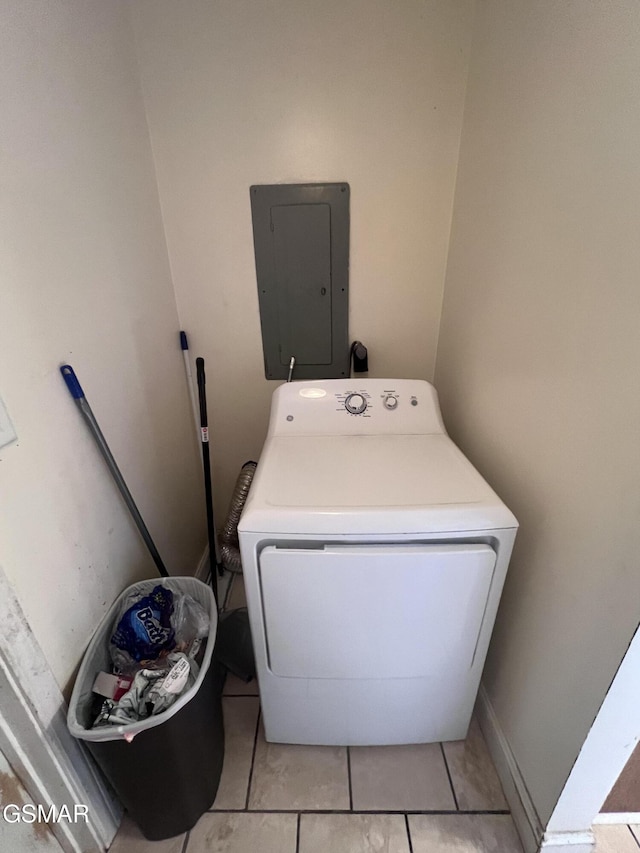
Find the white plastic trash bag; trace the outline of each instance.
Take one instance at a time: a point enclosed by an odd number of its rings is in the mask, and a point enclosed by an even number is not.
[[[211,587],[192,577],[169,577],[138,582],[123,591],[101,622],[89,644],[77,676],[70,703],[67,718],[69,731],[76,738],[87,741],[102,742],[122,739],[131,740],[136,734],[162,724],[176,714],[195,696],[211,664],[217,629],[217,607]],[[100,671],[110,671],[112,664],[109,649],[110,639],[125,599],[133,593],[140,596],[148,595],[159,584],[174,592],[190,595],[205,609],[210,619],[210,627],[200,671],[194,684],[188,689],[165,711],[142,720],[122,725],[113,725],[91,728],[94,722],[92,712],[94,697],[92,690],[96,676]]]

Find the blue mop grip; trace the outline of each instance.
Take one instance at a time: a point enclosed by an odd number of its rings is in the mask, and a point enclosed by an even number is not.
[[[77,378],[73,369],[70,365],[66,364],[60,367],[60,371],[64,379],[71,394],[74,399],[81,399],[85,396],[82,388]]]
[[[180,331],[180,337],[181,349],[184,350],[189,350],[186,332],[182,331]]]

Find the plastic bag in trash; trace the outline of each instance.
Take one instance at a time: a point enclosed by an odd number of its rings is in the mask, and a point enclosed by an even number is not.
[[[126,589],[116,600],[97,628],[82,661],[69,705],[67,720],[70,734],[74,737],[90,743],[103,744],[133,737],[144,731],[149,731],[173,719],[192,702],[211,667],[218,621],[216,604],[211,587],[190,576],[178,577],[173,576],[157,581],[157,579],[140,581]],[[196,600],[209,615],[208,639],[195,640],[187,654],[198,662],[199,672],[194,671],[195,683],[188,685],[166,711],[127,724],[92,726],[106,697],[91,692],[98,672],[111,670],[110,639],[123,613],[134,603],[152,592],[158,584],[172,591],[175,601],[180,594],[188,594]],[[136,662],[131,678],[141,669],[167,669],[168,651],[152,662],[153,666],[149,666],[147,661]]]
[[[115,672],[132,677],[141,669],[151,670],[166,669],[166,655],[173,650],[184,652],[195,658],[200,642],[208,636],[210,624],[209,616],[203,606],[189,594],[171,591],[158,584],[147,597],[133,594],[125,599],[110,645],[110,653]]]
[[[191,596],[187,594],[177,593],[174,597],[174,606],[171,621],[175,634],[176,648],[181,651],[187,651],[196,639],[203,639],[209,635],[210,620],[205,608]]]
[[[161,652],[175,648],[175,634],[171,621],[173,609],[173,592],[158,584],[149,595],[141,597],[135,596],[134,602],[128,597],[124,604],[124,611],[118,621],[116,629],[111,638],[112,651],[117,649],[129,656],[135,661],[139,661],[158,658]]]

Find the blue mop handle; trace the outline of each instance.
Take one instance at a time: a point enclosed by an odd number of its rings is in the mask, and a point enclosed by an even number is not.
[[[60,365],[60,371],[70,392],[83,416],[122,496],[139,531],[143,538],[160,574],[168,577],[168,572],[155,545],[105,439],[74,371],[69,364]]]
[[[77,400],[85,398],[84,392],[74,371],[70,365],[66,364],[60,367],[60,370],[70,392],[73,398]]]

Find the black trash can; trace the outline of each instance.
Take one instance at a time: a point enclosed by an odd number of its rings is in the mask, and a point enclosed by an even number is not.
[[[85,743],[131,817],[148,840],[161,840],[178,835],[192,828],[204,812],[211,807],[217,793],[224,756],[224,735],[221,701],[224,671],[213,655],[217,626],[217,608],[211,588],[194,578],[182,577],[138,582],[124,591],[107,614],[91,640],[77,676],[68,712],[68,726],[71,734]],[[155,716],[127,725],[92,728],[93,682],[98,671],[110,671],[109,642],[123,600],[132,593],[147,595],[159,583],[173,591],[192,595],[210,615],[210,629],[199,674],[194,685],[177,699],[169,709]]]

